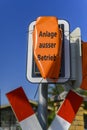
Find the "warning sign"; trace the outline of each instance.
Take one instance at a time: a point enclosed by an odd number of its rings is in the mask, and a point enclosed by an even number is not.
[[[43,78],[53,78],[58,79],[59,74],[61,65],[61,57],[62,41],[62,31],[59,29],[58,24],[58,19],[55,17],[40,17],[38,18],[37,18],[33,33],[33,43],[34,55],[35,61],[40,72]]]
[[[39,82],[46,83],[54,83],[55,80],[52,80],[53,77],[59,77],[58,78],[58,81],[56,78],[56,82],[59,83],[64,83],[69,80],[70,76],[70,53],[69,48],[70,50],[69,33],[69,23],[66,21],[62,19],[60,20],[55,17],[49,17],[50,18],[45,17],[46,19],[41,22],[40,22],[42,17],[39,17],[37,20],[33,21],[29,24],[28,31],[28,42],[27,59],[27,78],[30,82],[35,83],[41,83]],[[49,62],[48,64],[52,63],[51,65],[52,67],[49,67],[52,69],[49,69],[50,78],[44,78],[43,77],[40,70],[36,63],[36,61],[41,62]],[[55,49],[57,46],[58,41],[53,41],[60,36],[60,40],[61,39],[61,29],[62,31],[62,42],[60,47],[60,49],[62,45],[62,47],[61,68],[59,73],[61,73],[58,75],[59,62],[57,64],[57,57]],[[38,56],[35,56],[35,49],[37,49],[39,48],[42,52],[45,51],[47,52],[43,54],[37,51]],[[54,65],[54,69],[56,70],[52,70],[53,68],[53,64],[55,63],[56,64],[56,68]],[[47,63],[43,66],[45,66],[45,69],[47,69]],[[54,18],[56,22],[54,24]],[[41,40],[43,37],[44,41]],[[38,42],[39,38],[41,41]],[[61,55],[61,51],[59,51],[60,53]],[[57,76],[56,76],[56,72],[57,74]],[[47,77],[49,76],[44,76]],[[38,28],[37,27],[38,24]],[[39,30],[37,29],[39,28]],[[60,33],[58,33],[59,31]],[[37,42],[37,46],[36,44]],[[53,72],[55,71],[55,73]],[[53,74],[51,74],[52,72]],[[54,73],[55,75],[53,75]],[[53,28],[55,29],[52,29]],[[58,32],[57,31],[58,29]],[[36,35],[37,34],[39,35]],[[47,40],[48,39],[50,40]],[[42,79],[43,78],[43,81]]]

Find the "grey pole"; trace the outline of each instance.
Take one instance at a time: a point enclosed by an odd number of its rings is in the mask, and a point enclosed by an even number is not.
[[[38,119],[43,129],[44,130],[48,129],[47,128],[47,104],[48,100],[47,102],[48,96],[48,84],[40,84],[39,87],[39,94],[38,107]]]

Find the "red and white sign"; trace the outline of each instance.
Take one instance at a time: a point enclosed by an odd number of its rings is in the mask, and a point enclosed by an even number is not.
[[[70,90],[67,96],[66,97],[66,98],[61,106],[54,119],[51,125],[48,129],[49,130],[68,130],[73,120],[74,119],[77,112],[83,100],[83,98],[79,95],[74,92],[75,91]]]
[[[42,129],[36,116],[27,98],[22,87],[20,87],[6,94],[7,97],[10,103],[14,113],[18,120],[22,129],[23,130],[35,130],[36,127],[37,129],[38,130],[42,130]]]

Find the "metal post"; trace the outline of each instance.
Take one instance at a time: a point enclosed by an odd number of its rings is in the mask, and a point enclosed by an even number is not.
[[[39,95],[38,108],[38,119],[43,129],[44,130],[48,129],[47,128],[47,106],[48,92],[48,84],[40,84],[39,87]]]

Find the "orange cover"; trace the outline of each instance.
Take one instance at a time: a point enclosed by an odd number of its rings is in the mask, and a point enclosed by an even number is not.
[[[51,78],[58,79],[60,71],[61,65],[61,56],[62,40],[62,35],[61,31],[58,26],[58,19],[55,17],[41,17],[37,18],[33,33],[33,39],[34,55],[35,61],[40,72],[43,78],[48,78],[53,79]]]
[[[82,42],[82,83],[80,87],[83,89],[87,90],[87,42]]]

